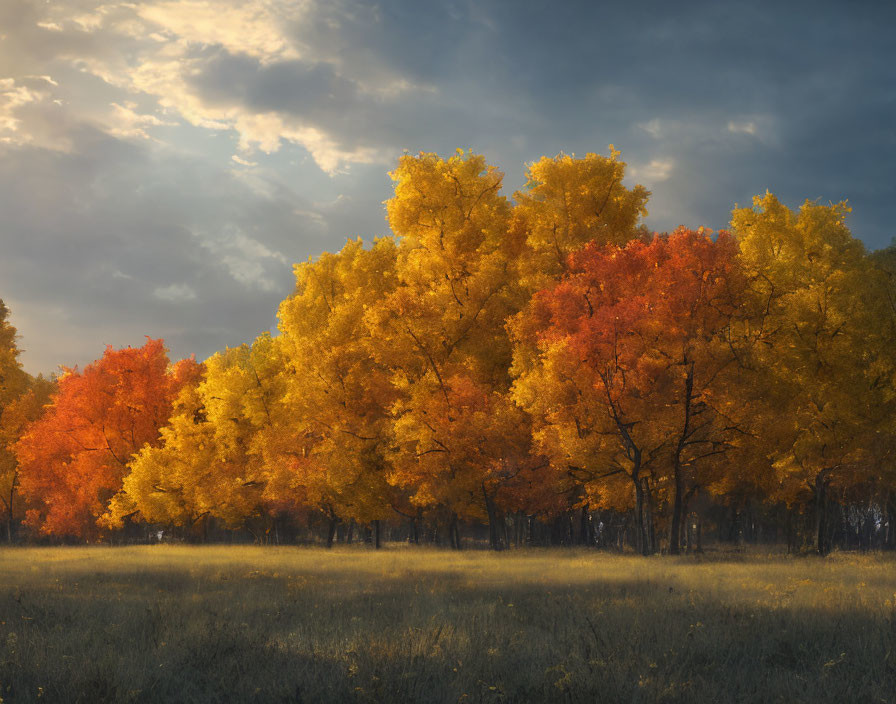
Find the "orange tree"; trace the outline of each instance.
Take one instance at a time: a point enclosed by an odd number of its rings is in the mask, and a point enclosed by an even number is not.
[[[162,340],[148,340],[143,347],[118,350],[107,348],[102,358],[82,370],[67,370],[60,380],[58,392],[42,417],[30,425],[14,448],[20,467],[20,488],[30,507],[27,513],[27,524],[45,534],[86,538],[94,536],[98,529],[96,521],[103,514],[110,499],[120,490],[129,460],[143,445],[159,442],[159,429],[167,423],[177,391],[198,374],[198,365],[190,359],[171,367]]]
[[[670,551],[678,553],[686,483],[699,483],[698,469],[731,449],[743,432],[738,425],[736,395],[730,392],[742,373],[732,332],[743,284],[733,238],[723,232],[714,240],[704,233],[681,229],[671,235],[630,242],[627,246],[587,247],[570,257],[570,273],[558,284],[537,294],[528,308],[510,324],[516,343],[514,396],[536,419],[536,443],[555,465],[599,501],[619,506],[619,476],[626,476],[633,491],[640,548],[646,553],[650,548],[652,487],[662,487],[671,506]]]

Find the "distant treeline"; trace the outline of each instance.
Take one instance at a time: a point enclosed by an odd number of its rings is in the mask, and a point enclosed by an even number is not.
[[[170,363],[161,339],[139,348],[108,349],[100,360],[52,380],[28,377],[17,360],[16,336],[0,303],[0,494],[9,538],[91,541],[153,535],[288,542],[311,539],[438,541],[458,548],[472,536],[497,549],[526,544],[585,544],[653,552],[701,548],[703,540],[774,541],[827,553],[833,546],[896,548],[896,246],[869,254],[846,226],[847,205],[807,202],[795,212],[768,193],[732,213],[730,232],[684,229],[656,235],[641,225],[649,192],[623,186],[624,164],[612,148],[609,156],[543,158],[529,166],[527,186],[509,199],[501,194],[502,174],[478,155],[461,151],[446,161],[433,154],[403,156],[392,175],[396,192],[386,205],[392,234],[365,246],[360,239],[295,267],[296,291],[279,305],[279,334],[217,353],[204,362]]]

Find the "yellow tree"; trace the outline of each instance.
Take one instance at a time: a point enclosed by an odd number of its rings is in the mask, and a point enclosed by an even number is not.
[[[278,401],[282,398],[279,372],[281,367],[277,346],[269,334],[262,334],[250,345],[246,344],[217,353],[205,361],[205,375],[198,388],[205,420],[209,424],[215,448],[215,464],[212,478],[213,486],[202,487],[208,500],[199,508],[231,527],[246,526],[255,533],[257,519],[267,528],[269,515],[265,505],[265,434],[273,425]],[[206,480],[204,474],[195,477],[201,483]]]
[[[873,328],[866,340],[875,350],[875,363],[867,369],[876,393],[873,397],[878,405],[874,410],[876,431],[869,445],[871,458],[866,467],[866,481],[877,496],[886,513],[888,528],[886,538],[890,547],[896,547],[896,356],[892,352],[896,347],[896,240],[889,247],[872,253],[869,262],[869,281],[873,294],[868,301],[872,308]]]
[[[231,528],[246,526],[257,535],[257,519],[267,528],[269,513],[264,494],[266,485],[265,466],[266,441],[282,391],[278,388],[280,364],[274,340],[265,333],[252,344],[227,349],[212,356],[204,363],[202,376],[178,395],[170,422],[161,431],[161,441],[142,449],[129,464],[122,490],[113,500],[102,522],[109,527],[119,527],[123,519],[132,516],[147,522],[182,526],[207,525],[208,519],[215,518]]]
[[[143,447],[131,461],[120,492],[113,497],[106,513],[101,520],[103,527],[119,530],[126,519],[139,520],[147,523],[174,526],[192,526],[210,514],[218,504],[217,483],[216,479],[219,465],[213,427],[208,421],[198,386],[201,378],[182,389],[174,403],[171,419],[160,431],[161,441],[158,446],[148,445]]]
[[[278,409],[284,394],[281,371],[282,365],[279,346],[269,334],[262,334],[251,346],[245,345],[216,354],[206,362],[208,372],[200,390],[203,396],[208,420],[213,425],[220,465],[222,507],[213,514],[224,519],[232,525],[254,516],[265,517],[266,454],[268,437],[276,422]]]
[[[24,372],[18,359],[19,351],[16,341],[16,330],[8,320],[9,310],[0,299],[0,505],[6,524],[7,539],[12,542],[13,526],[24,517],[24,507],[18,496],[19,466],[13,447],[25,431],[26,427],[37,419],[55,389],[55,383],[40,376],[34,378]]]
[[[387,480],[386,443],[389,436],[390,410],[398,395],[389,372],[371,353],[380,343],[363,323],[366,310],[395,291],[397,248],[392,238],[382,238],[366,249],[361,240],[350,240],[338,254],[323,253],[317,260],[296,265],[296,291],[279,306],[280,345],[282,353],[283,415],[273,428],[268,446],[269,496],[300,496],[312,506],[326,515],[329,521],[328,545],[332,544],[338,519],[374,524],[377,547],[379,539],[379,521],[407,511],[403,497]]]
[[[0,410],[8,403],[26,391],[28,384],[28,375],[22,368],[18,359],[19,351],[17,344],[17,333],[16,329],[9,320],[9,309],[0,299]]]
[[[387,202],[388,219],[393,232],[401,238],[397,263],[397,289],[369,308],[366,318],[372,337],[380,341],[372,350],[376,360],[390,369],[401,396],[392,408],[396,418],[391,481],[410,492],[411,501],[420,508],[446,507],[454,526],[456,516],[498,521],[498,510],[494,503],[498,487],[518,473],[517,451],[509,449],[525,443],[525,422],[517,428],[521,438],[506,437],[506,461],[496,463],[493,457],[474,456],[458,450],[471,435],[490,437],[488,415],[462,412],[458,388],[466,398],[473,387],[479,391],[472,395],[494,402],[496,394],[506,393],[509,386],[510,343],[502,324],[524,301],[524,291],[517,281],[515,265],[525,244],[523,233],[510,227],[511,206],[501,194],[502,174],[480,156],[460,151],[447,161],[431,153],[403,157],[393,174],[395,196]],[[496,546],[497,527],[493,525],[492,536]],[[489,452],[502,453],[496,445]]]
[[[513,226],[525,232],[527,248],[521,264],[524,277],[534,291],[549,285],[567,271],[569,255],[587,243],[623,245],[641,232],[638,228],[639,219],[647,214],[646,205],[650,193],[639,184],[628,190],[622,183],[627,165],[619,159],[620,154],[611,144],[609,157],[589,153],[583,158],[562,154],[553,158],[543,157],[528,167],[526,188],[514,194]]]
[[[767,311],[762,320],[766,344],[758,347],[758,361],[771,379],[769,400],[777,407],[762,435],[770,441],[768,451],[778,475],[778,496],[793,504],[804,500],[810,491],[816,507],[816,550],[823,555],[830,549],[826,507],[831,486],[845,491],[859,477],[858,468],[868,460],[867,448],[877,427],[874,417],[881,407],[881,394],[888,393],[877,372],[882,352],[868,341],[880,322],[873,314],[868,263],[862,243],[852,236],[844,221],[849,209],[845,203],[822,205],[808,201],[796,212],[789,209],[770,193],[755,198],[753,207],[734,209],[731,226],[738,237],[743,265]]]

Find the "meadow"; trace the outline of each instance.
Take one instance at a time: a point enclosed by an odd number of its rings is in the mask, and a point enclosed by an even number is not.
[[[739,553],[643,558],[582,550],[530,549],[497,554],[481,551],[456,552],[391,545],[380,551],[354,546],[325,549],[305,547],[161,546],[0,549],[0,696],[3,702],[559,702],[896,702],[896,555],[836,553],[826,558]]]

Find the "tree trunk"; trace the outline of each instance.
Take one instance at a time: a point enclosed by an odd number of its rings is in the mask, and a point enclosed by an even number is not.
[[[896,549],[896,493],[890,493],[887,500],[888,532],[887,530],[885,545],[890,550]]]
[[[657,548],[656,531],[654,519],[654,501],[648,485],[645,493],[647,499],[646,503],[647,515],[648,554],[653,554],[657,552]]]
[[[337,519],[334,517],[330,517],[328,524],[328,529],[326,545],[327,549],[332,548],[334,540],[336,534],[337,524]]]
[[[588,521],[588,515],[586,505],[581,507],[579,518],[578,545],[587,545]]]
[[[497,551],[501,549],[501,545],[500,536],[498,532],[498,518],[497,511],[492,499],[489,495],[483,483],[481,486],[489,522],[489,530],[490,548]]]
[[[828,539],[827,534],[828,530],[827,519],[827,484],[822,471],[816,476],[815,485],[816,533],[816,551],[818,555],[823,556],[827,555],[829,551]]]
[[[694,524],[691,508],[692,502],[697,493],[697,487],[693,486],[685,494],[683,498],[682,515],[682,539],[686,545],[687,553],[693,552],[694,548],[693,542],[694,538],[693,532]]]
[[[419,525],[418,518],[411,518],[411,540],[415,545],[419,545]]]
[[[786,512],[786,529],[787,549],[787,553],[790,554],[794,551],[794,543],[795,543],[793,531],[793,516],[792,511],[788,509]]]
[[[636,500],[635,514],[636,528],[636,538],[637,548],[640,553],[646,557],[649,553],[649,545],[645,511],[645,492],[640,480],[636,473],[634,481]]]
[[[354,519],[351,519],[347,527],[346,532],[345,541],[347,545],[351,544],[353,540],[355,524]]]
[[[14,509],[13,504],[16,484],[17,476],[14,476],[11,485],[8,500],[7,522],[6,520],[7,528],[7,540],[10,545],[12,542],[12,526],[14,518]]]
[[[676,452],[673,461],[674,494],[672,518],[669,537],[669,552],[673,555],[680,555],[680,541],[682,517],[683,508],[682,503],[682,481],[680,461],[680,455]]]
[[[732,540],[739,548],[743,543],[742,512],[732,505]]]
[[[870,510],[866,510],[862,523],[863,550],[867,551],[873,548],[874,530],[874,521],[870,514]]]
[[[511,547],[511,543],[508,531],[507,523],[506,518],[502,516],[500,522],[502,530],[502,534],[503,542],[504,546],[508,549]]]
[[[673,510],[669,541],[669,552],[673,555],[680,555],[680,546],[682,511],[683,470],[681,461],[682,453],[691,433],[691,405],[693,394],[693,386],[694,366],[693,362],[688,362],[686,354],[684,362],[688,367],[685,383],[684,410],[684,421],[681,434],[674,450],[672,459],[674,487]]]
[[[451,548],[457,550],[462,550],[457,524],[458,520],[456,513],[452,512],[451,515],[448,528],[449,536],[449,543]]]

